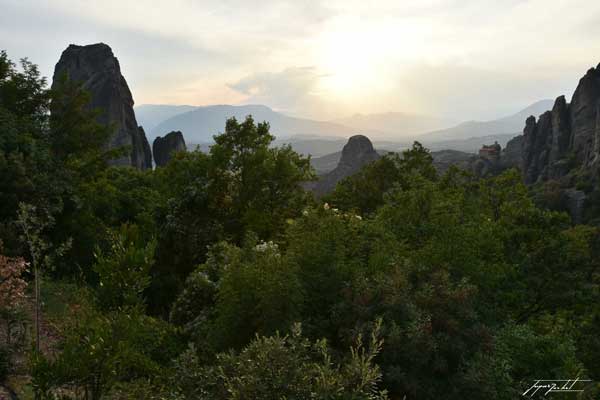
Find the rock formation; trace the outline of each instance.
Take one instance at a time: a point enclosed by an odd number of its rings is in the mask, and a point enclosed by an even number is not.
[[[522,171],[526,183],[530,184],[551,179],[559,179],[567,175],[574,165],[578,165],[591,171],[596,175],[600,161],[600,66],[590,69],[580,81],[569,105],[563,96],[557,97],[552,110],[544,113],[537,120],[532,116],[528,118],[522,135],[515,138],[508,143],[507,150],[510,146],[511,159],[520,159],[519,165]]]
[[[155,162],[158,168],[166,165],[171,158],[174,152],[186,151],[186,146],[183,134],[179,131],[173,131],[162,137],[159,136],[154,140],[152,148]]]
[[[335,187],[339,181],[358,172],[364,165],[376,160],[380,157],[373,147],[372,143],[366,136],[360,135],[351,136],[343,148],[341,158],[336,168],[330,172],[322,176],[318,181],[307,184],[307,189],[311,190],[319,197],[331,192]]]
[[[139,133],[137,136],[137,138],[141,139],[142,153],[144,158],[143,167],[142,169],[152,169],[152,151],[146,135],[144,130],[142,126],[139,126],[138,129]],[[134,147],[138,146],[137,142]]]
[[[504,164],[511,167],[520,167],[521,165],[522,154],[523,140],[523,135],[519,135],[510,140],[506,145],[501,154],[501,158]]]
[[[591,68],[580,81],[573,95],[569,109],[571,136],[570,145],[575,154],[577,161],[585,165],[589,165],[597,161],[600,142],[600,63],[597,68]]]
[[[532,184],[553,181],[560,189],[562,202],[575,223],[583,222],[584,210],[588,204],[588,195],[595,190],[600,190],[600,64],[595,68],[591,68],[580,80],[569,104],[563,95],[557,98],[552,109],[540,115],[537,120],[531,115],[526,121],[523,134],[512,139],[507,145],[505,161],[521,168],[525,183]]]
[[[129,165],[142,169],[152,168],[150,148],[144,132],[137,124],[133,108],[134,102],[126,81],[121,73],[119,63],[109,46],[103,43],[84,46],[71,45],[63,52],[59,61],[55,67],[53,79],[53,87],[65,74],[68,79],[81,83],[82,87],[91,93],[90,108],[102,110],[97,120],[101,123],[115,127],[115,133],[106,146],[111,149],[126,146],[131,149],[127,156],[111,161],[112,165]]]

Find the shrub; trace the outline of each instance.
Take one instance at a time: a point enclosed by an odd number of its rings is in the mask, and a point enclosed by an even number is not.
[[[0,344],[0,382],[5,382],[5,381],[9,374],[11,369],[11,353],[8,347]]]

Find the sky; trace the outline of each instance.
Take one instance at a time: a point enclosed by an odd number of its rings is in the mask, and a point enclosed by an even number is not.
[[[596,0],[392,0],[273,1],[269,0],[177,0],[163,1],[117,0],[88,1],[84,0],[0,0],[0,46],[14,60],[24,57],[39,65],[42,73],[50,78],[62,51],[71,43],[82,45],[103,42],[112,47],[137,104],[263,104],[292,115],[328,120],[359,113],[406,112],[461,120],[490,119],[515,112],[538,100],[571,94],[584,72],[600,63],[600,1]]]

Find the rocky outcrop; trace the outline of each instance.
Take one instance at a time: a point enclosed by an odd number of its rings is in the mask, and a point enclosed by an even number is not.
[[[551,113],[551,123],[552,127],[551,140],[549,159],[549,163],[554,163],[566,156],[569,149],[571,136],[569,107],[564,96],[560,96],[556,100]]]
[[[173,131],[162,137],[158,137],[154,140],[152,148],[155,162],[158,168],[166,165],[171,158],[174,152],[186,151],[186,146],[183,134],[179,131]]]
[[[513,155],[521,154],[520,166],[522,170],[525,182],[529,184],[544,181],[550,179],[559,179],[567,174],[572,167],[574,163],[585,168],[596,168],[600,159],[600,66],[590,69],[580,81],[569,105],[564,96],[560,96],[556,100],[552,110],[544,113],[537,120],[532,115],[526,121],[523,133],[519,140],[513,139],[509,144]]]
[[[506,147],[502,151],[501,155],[501,159],[503,163],[506,167],[521,167],[522,160],[522,156],[523,140],[524,139],[523,135],[519,135],[507,142]]]
[[[569,107],[563,95],[556,99],[553,109],[542,114],[537,120],[532,116],[527,119],[522,140],[522,155],[521,166],[526,184],[553,178],[559,178],[565,174],[565,170],[562,166],[562,160],[568,155],[572,130],[570,123]]]
[[[564,209],[570,213],[574,223],[582,222],[589,193],[599,189],[600,180],[600,64],[598,67],[590,69],[580,80],[569,104],[563,95],[557,98],[552,109],[541,114],[537,119],[531,115],[526,121],[523,134],[512,139],[508,144],[503,156],[506,163],[518,165],[521,169],[525,183],[532,184],[549,181],[558,186]],[[585,191],[574,188],[584,187]]]
[[[380,157],[373,147],[372,143],[366,136],[360,135],[351,136],[343,149],[341,158],[336,168],[330,172],[324,175],[316,182],[308,183],[306,188],[313,191],[318,198],[332,191],[339,181],[358,172],[364,165],[376,160]]]
[[[142,150],[141,155],[144,159],[144,169],[148,169],[152,168],[152,151],[146,135],[144,130],[142,126],[137,127],[139,131],[138,138],[142,140],[141,147]],[[137,144],[133,147],[137,147]]]
[[[115,127],[115,132],[107,145],[109,149],[127,146],[131,150],[127,156],[111,161],[112,165],[128,165],[143,169],[152,168],[150,148],[144,132],[137,124],[133,108],[134,102],[125,78],[122,76],[119,63],[109,46],[103,43],[84,46],[71,45],[63,52],[59,61],[55,67],[53,79],[53,87],[64,75],[68,79],[78,82],[91,94],[89,108],[101,110],[97,120],[103,124]]]
[[[534,183],[542,176],[546,176],[546,172],[547,161],[550,150],[548,143],[551,139],[551,113],[547,111],[539,117],[537,123],[535,117],[529,117],[526,121],[526,125],[523,132],[522,165],[523,176],[526,183]]]
[[[600,144],[600,127],[598,114],[600,110],[600,63],[597,68],[591,68],[580,81],[574,93],[569,107],[570,127],[572,136],[570,143],[578,162],[587,165],[595,162],[598,158],[598,151]]]

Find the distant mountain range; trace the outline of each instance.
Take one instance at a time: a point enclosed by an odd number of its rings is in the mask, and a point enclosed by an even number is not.
[[[143,126],[146,132],[152,131],[157,125],[166,120],[177,115],[196,109],[196,106],[182,105],[162,105],[144,104],[134,108],[136,119],[139,125]]]
[[[443,118],[398,112],[387,112],[389,113],[366,114],[355,114],[349,117],[338,119],[331,121],[339,124],[355,128],[361,131],[369,131],[373,130],[381,132],[381,134],[370,139],[406,140],[412,138],[422,133],[444,128],[454,125],[460,121]]]
[[[552,108],[554,101],[548,99],[539,101],[512,115],[489,121],[467,121],[450,128],[442,129],[419,135],[416,139],[424,143],[429,143],[445,141],[451,141],[459,139],[465,139],[483,136],[498,135],[504,135],[509,134],[513,136],[516,134],[521,133],[525,125],[525,121],[530,115],[538,116],[547,110]]]
[[[489,121],[467,121],[443,130],[439,128],[452,122],[445,119],[404,113],[359,114],[332,121],[321,121],[287,116],[262,105],[244,105],[240,106],[220,105],[198,107],[190,106],[158,105],[142,105],[135,108],[137,122],[144,127],[150,143],[158,136],[162,136],[171,131],[182,131],[189,149],[199,145],[204,149],[213,141],[212,137],[224,130],[226,119],[232,117],[242,120],[248,115],[252,115],[256,121],[268,121],[271,126],[271,131],[276,137],[276,144],[289,143],[299,153],[319,157],[340,151],[350,136],[361,134],[368,136],[378,149],[398,151],[408,147],[417,139],[433,151],[449,149],[472,153],[476,152],[483,144],[490,144],[496,141],[504,147],[507,141],[522,131],[527,117],[531,115],[537,116],[552,107],[553,101],[543,99],[512,115]]]
[[[274,144],[278,146],[285,144],[289,144],[297,152],[304,155],[310,155],[313,157],[319,157],[328,154],[340,151],[347,142],[347,138],[333,138],[327,137],[323,138],[316,136],[308,136],[300,135],[288,138],[278,139],[275,140]]]
[[[212,142],[213,135],[223,132],[226,119],[234,117],[241,121],[248,115],[252,115],[256,122],[269,121],[272,133],[279,138],[288,137],[296,135],[309,135],[347,137],[357,133],[356,129],[344,126],[336,123],[291,117],[275,111],[263,105],[245,105],[241,106],[223,105],[198,107],[189,111],[177,114],[163,121],[151,129],[147,129],[149,140],[153,140],[156,136],[162,136],[171,131],[183,131],[186,142],[198,144]],[[372,134],[375,132],[367,132]],[[175,110],[170,110],[175,113]]]

